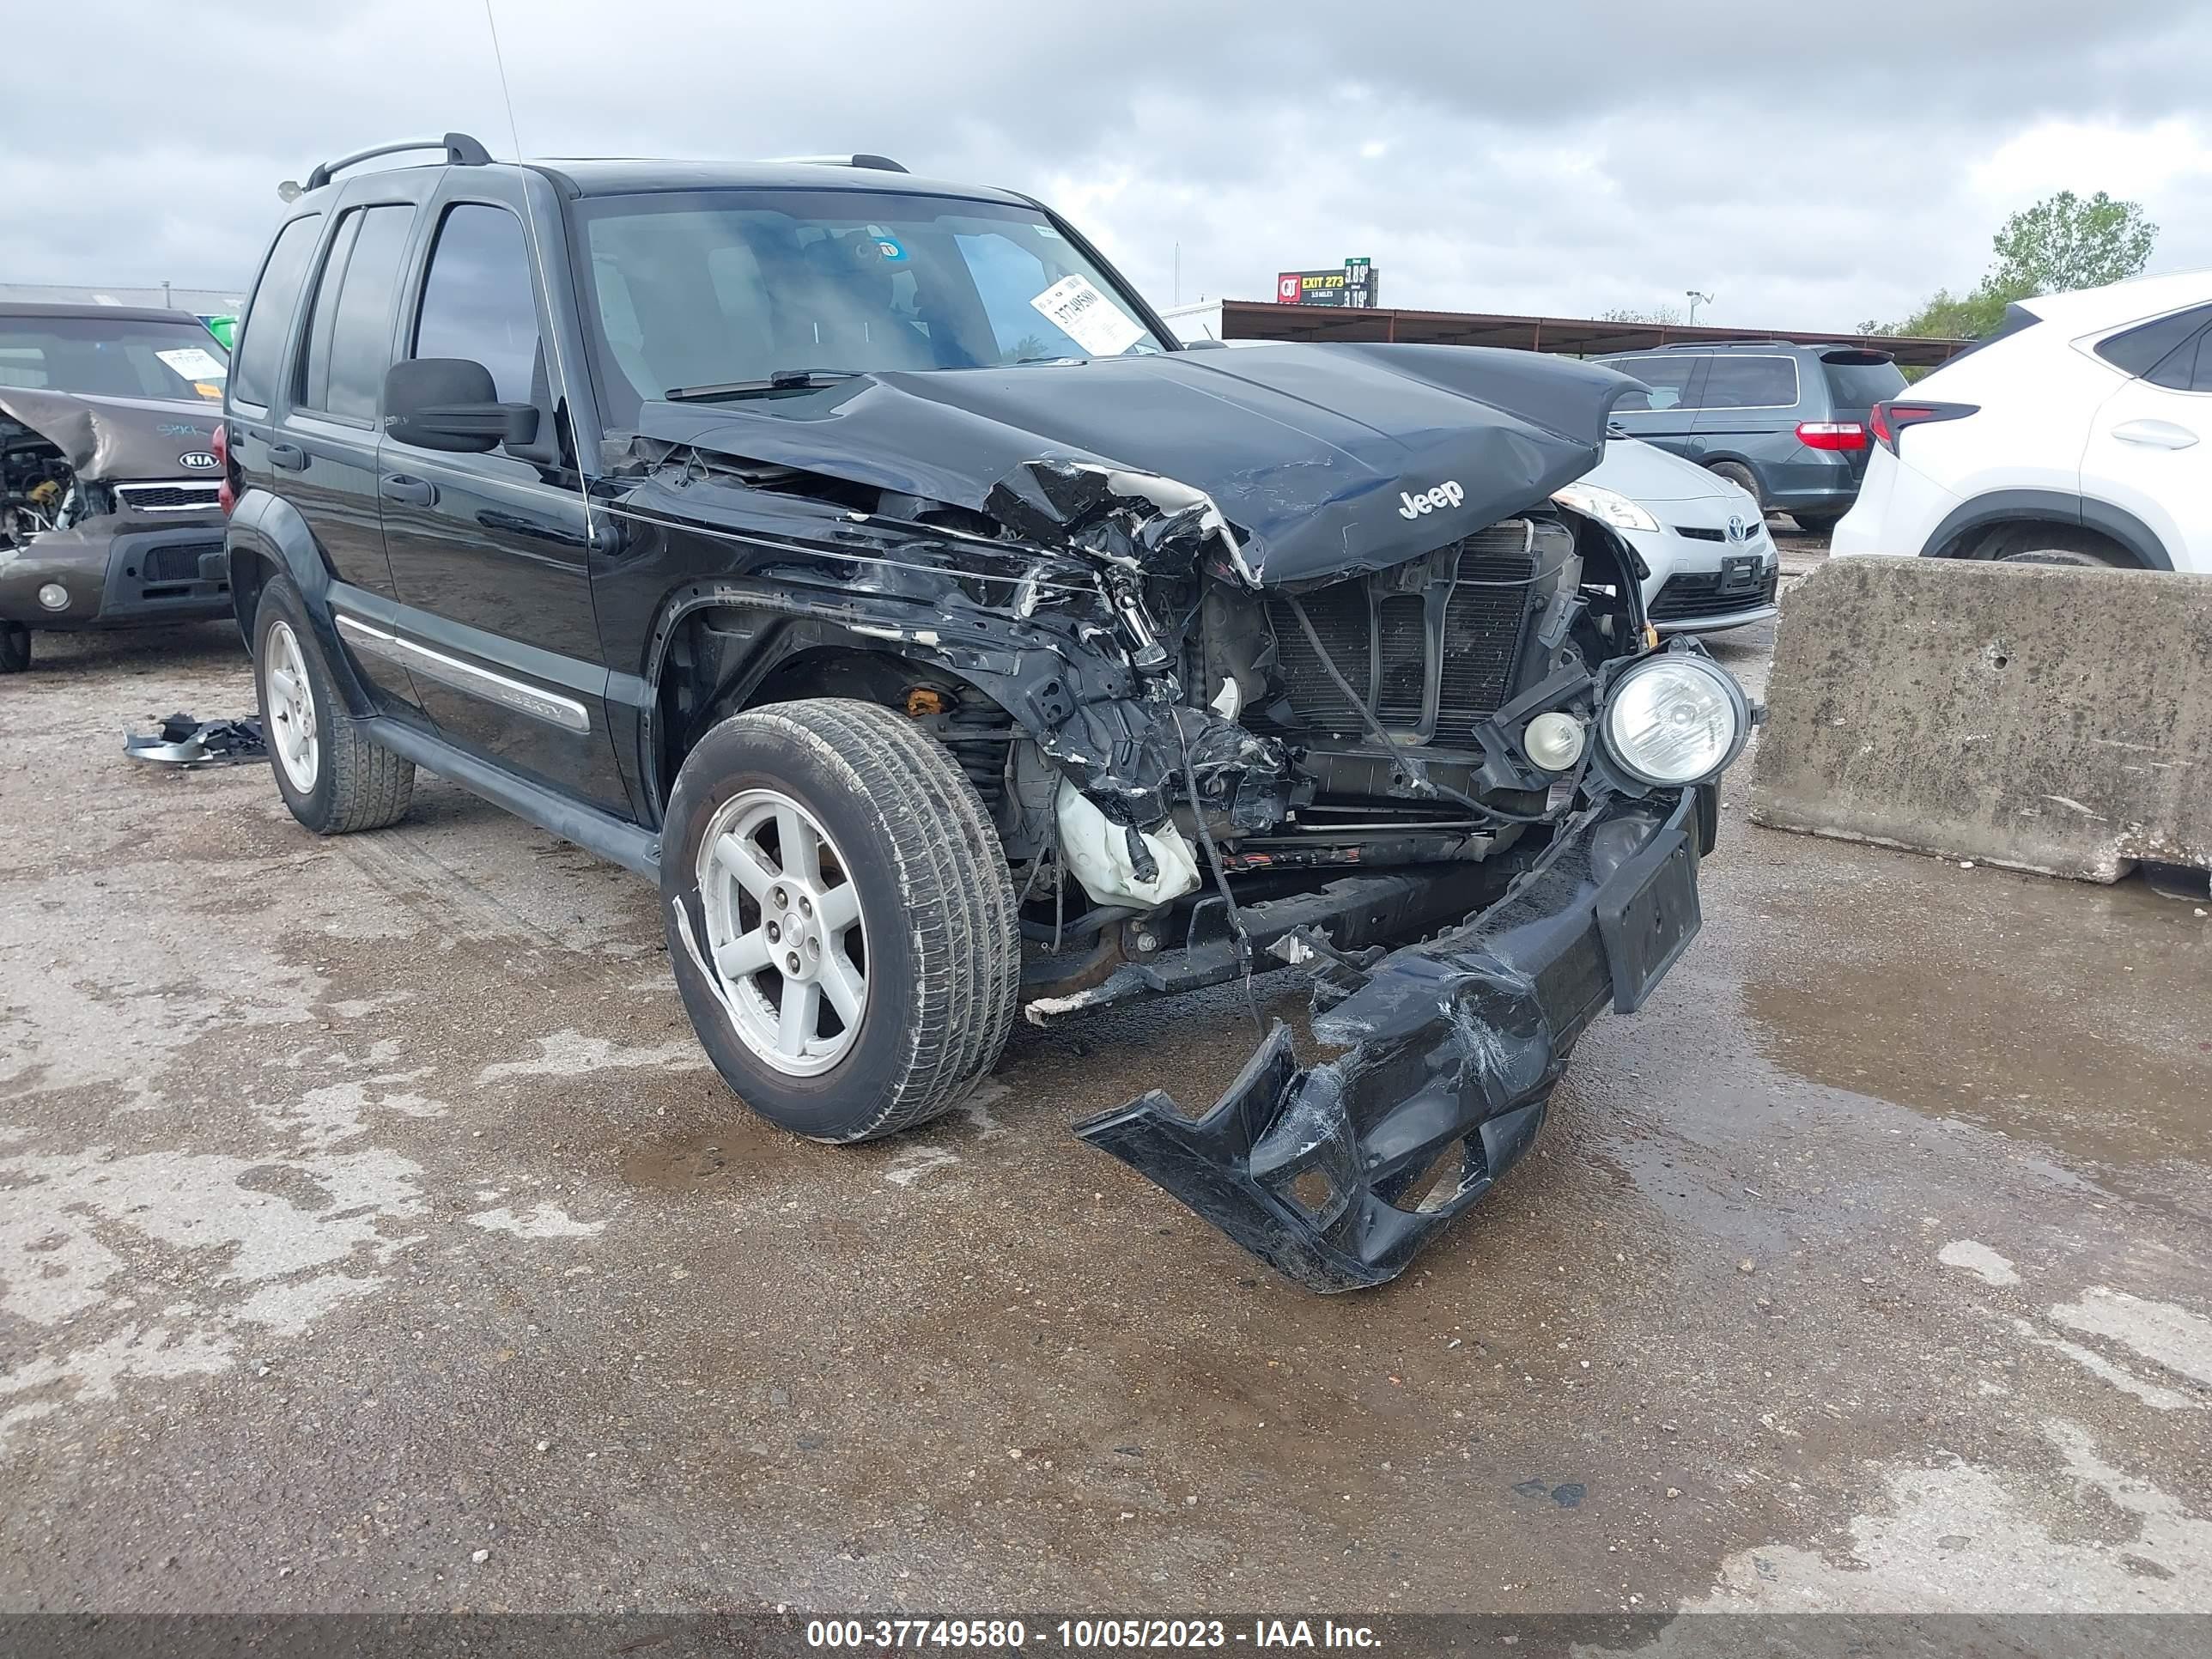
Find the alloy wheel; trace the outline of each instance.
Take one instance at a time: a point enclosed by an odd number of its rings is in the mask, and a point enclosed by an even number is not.
[[[301,795],[313,793],[319,775],[319,748],[313,692],[301,647],[289,623],[280,620],[271,626],[265,645],[265,702],[270,729],[264,734],[288,780]]]
[[[771,788],[744,790],[718,807],[700,844],[697,874],[709,959],[720,982],[721,1000],[738,1036],[764,1062],[788,1076],[818,1076],[842,1060],[857,1039],[868,999],[867,945],[859,894],[846,859],[818,819],[796,800]]]

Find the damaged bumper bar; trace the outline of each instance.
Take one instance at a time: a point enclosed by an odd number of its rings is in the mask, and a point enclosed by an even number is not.
[[[1601,1011],[1634,1012],[1699,929],[1698,791],[1671,799],[1604,802],[1571,822],[1505,896],[1437,939],[1392,952],[1313,1024],[1317,1041],[1346,1051],[1322,1066],[1299,1067],[1287,1028],[1279,1023],[1225,1095],[1201,1116],[1190,1117],[1162,1090],[1075,1126],[1079,1137],[1131,1165],[1285,1275],[1322,1292],[1371,1286],[1395,1278],[1430,1237],[1481,1197],[1533,1142],[1573,1041]]]

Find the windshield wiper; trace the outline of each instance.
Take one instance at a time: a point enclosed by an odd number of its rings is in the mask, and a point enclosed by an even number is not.
[[[794,368],[773,371],[766,379],[669,389],[664,395],[668,401],[710,401],[826,386],[861,375],[862,371],[836,368]]]

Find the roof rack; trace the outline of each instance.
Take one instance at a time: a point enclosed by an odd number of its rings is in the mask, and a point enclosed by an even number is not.
[[[896,161],[884,155],[870,153],[857,153],[850,155],[796,155],[767,158],[763,165],[813,165],[847,167],[905,173],[910,171]]]
[[[329,184],[336,173],[364,161],[386,155],[417,150],[443,149],[448,164],[460,166],[489,166],[492,158],[483,144],[465,133],[448,131],[441,139],[398,142],[373,147],[316,166],[308,176],[305,188],[310,191]]]
[[[1771,347],[1783,347],[1798,343],[1789,340],[1753,337],[1668,342],[1660,349],[1709,350],[1719,348],[1741,346]]]

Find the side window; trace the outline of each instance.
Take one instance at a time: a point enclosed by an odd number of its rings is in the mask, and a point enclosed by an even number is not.
[[[2094,348],[2099,356],[2131,377],[2148,374],[2212,319],[2212,306],[2201,306],[2152,319],[2105,338]]]
[[[378,413],[385,371],[389,367],[394,304],[400,264],[414,211],[410,205],[394,204],[349,210],[339,222],[313,301],[298,395],[299,406],[356,422],[373,422]]]
[[[240,401],[265,408],[277,383],[282,354],[323,221],[319,213],[295,219],[286,225],[276,238],[241,324],[230,384],[232,394]]]
[[[1627,395],[1616,408],[1620,411],[1633,412],[1662,410],[1697,406],[1690,401],[1690,388],[1705,357],[1692,353],[1670,356],[1609,360],[1609,366],[1646,383],[1649,392]]]
[[[2192,352],[2186,354],[2191,358],[2190,372],[2185,389],[2198,392],[2212,392],[2212,328],[2209,328],[2198,336]]]
[[[1777,356],[1735,356],[1717,353],[1713,359],[1702,400],[1703,408],[1717,410],[1794,407],[1799,400],[1797,366],[1793,359]]]
[[[477,362],[490,371],[500,401],[532,403],[539,346],[538,321],[532,265],[520,220],[504,209],[465,203],[449,209],[441,226],[428,271],[410,356],[421,358],[459,358]]]

